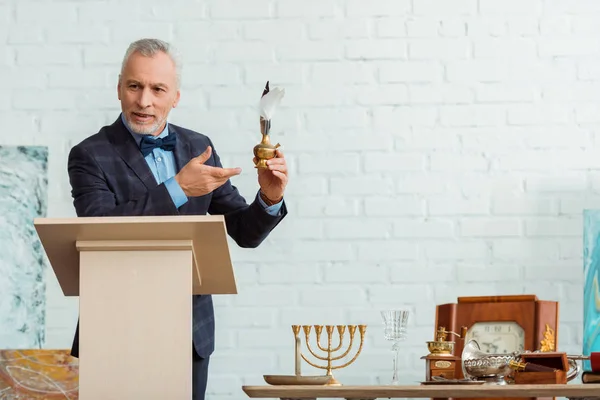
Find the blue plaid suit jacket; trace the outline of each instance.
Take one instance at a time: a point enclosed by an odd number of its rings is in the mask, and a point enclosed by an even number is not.
[[[96,216],[191,215],[224,215],[227,231],[240,247],[256,248],[288,213],[284,202],[277,217],[269,215],[256,199],[249,205],[229,181],[208,195],[192,198],[177,210],[164,184],[158,184],[134,140],[119,116],[113,124],[102,128],[95,134],[73,147],[68,158],[68,171],[76,213],[80,217]],[[208,357],[214,350],[214,311],[211,295],[197,296],[192,297],[193,307],[193,346],[200,357]],[[219,158],[210,139],[206,136],[169,123],[169,134],[177,134],[177,142],[174,154],[178,171],[191,159],[201,154],[210,145],[213,149],[211,158],[204,164],[221,167]],[[79,357],[78,324],[70,354]]]

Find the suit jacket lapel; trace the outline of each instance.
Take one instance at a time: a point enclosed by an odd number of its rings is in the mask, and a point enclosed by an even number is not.
[[[190,144],[186,141],[184,136],[179,134],[176,129],[173,125],[169,124],[169,134],[173,134],[177,135],[177,140],[174,152],[175,163],[176,165],[176,169],[175,173],[177,173],[190,161],[193,156]],[[188,199],[190,200],[179,208],[179,213],[183,215],[190,211],[191,203],[192,199]]]
[[[174,154],[176,165],[176,173],[180,171],[193,157],[191,150],[190,144],[186,141],[184,135],[179,135],[176,129],[173,125],[169,124],[169,134],[173,134],[177,135],[177,140],[174,152]]]
[[[137,176],[145,185],[149,189],[156,187],[157,183],[146,161],[136,144],[135,140],[124,125],[120,117],[113,123],[109,132],[108,136],[116,151],[127,165],[130,167]]]

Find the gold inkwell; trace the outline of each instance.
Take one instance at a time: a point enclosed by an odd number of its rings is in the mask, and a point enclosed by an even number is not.
[[[271,121],[274,113],[285,93],[285,89],[275,88],[271,91],[269,88],[269,82],[268,80],[263,91],[260,102],[260,129],[262,136],[261,142],[254,147],[253,152],[256,158],[255,168],[267,168],[267,160],[275,158],[277,149],[282,146],[279,144],[273,145],[270,140]]]

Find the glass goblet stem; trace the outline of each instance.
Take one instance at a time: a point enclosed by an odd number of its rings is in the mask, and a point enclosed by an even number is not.
[[[399,343],[395,341],[393,347],[392,345],[393,365],[393,375],[391,384],[394,385],[398,385],[398,365],[399,347]]]

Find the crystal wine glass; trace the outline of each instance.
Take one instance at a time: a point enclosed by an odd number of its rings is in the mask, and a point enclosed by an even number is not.
[[[402,309],[395,309],[393,310],[385,310],[381,311],[384,328],[384,337],[385,339],[393,342],[392,348],[393,358],[393,375],[391,385],[399,385],[398,378],[398,357],[400,341],[403,341],[406,337],[407,324],[410,311]]]

